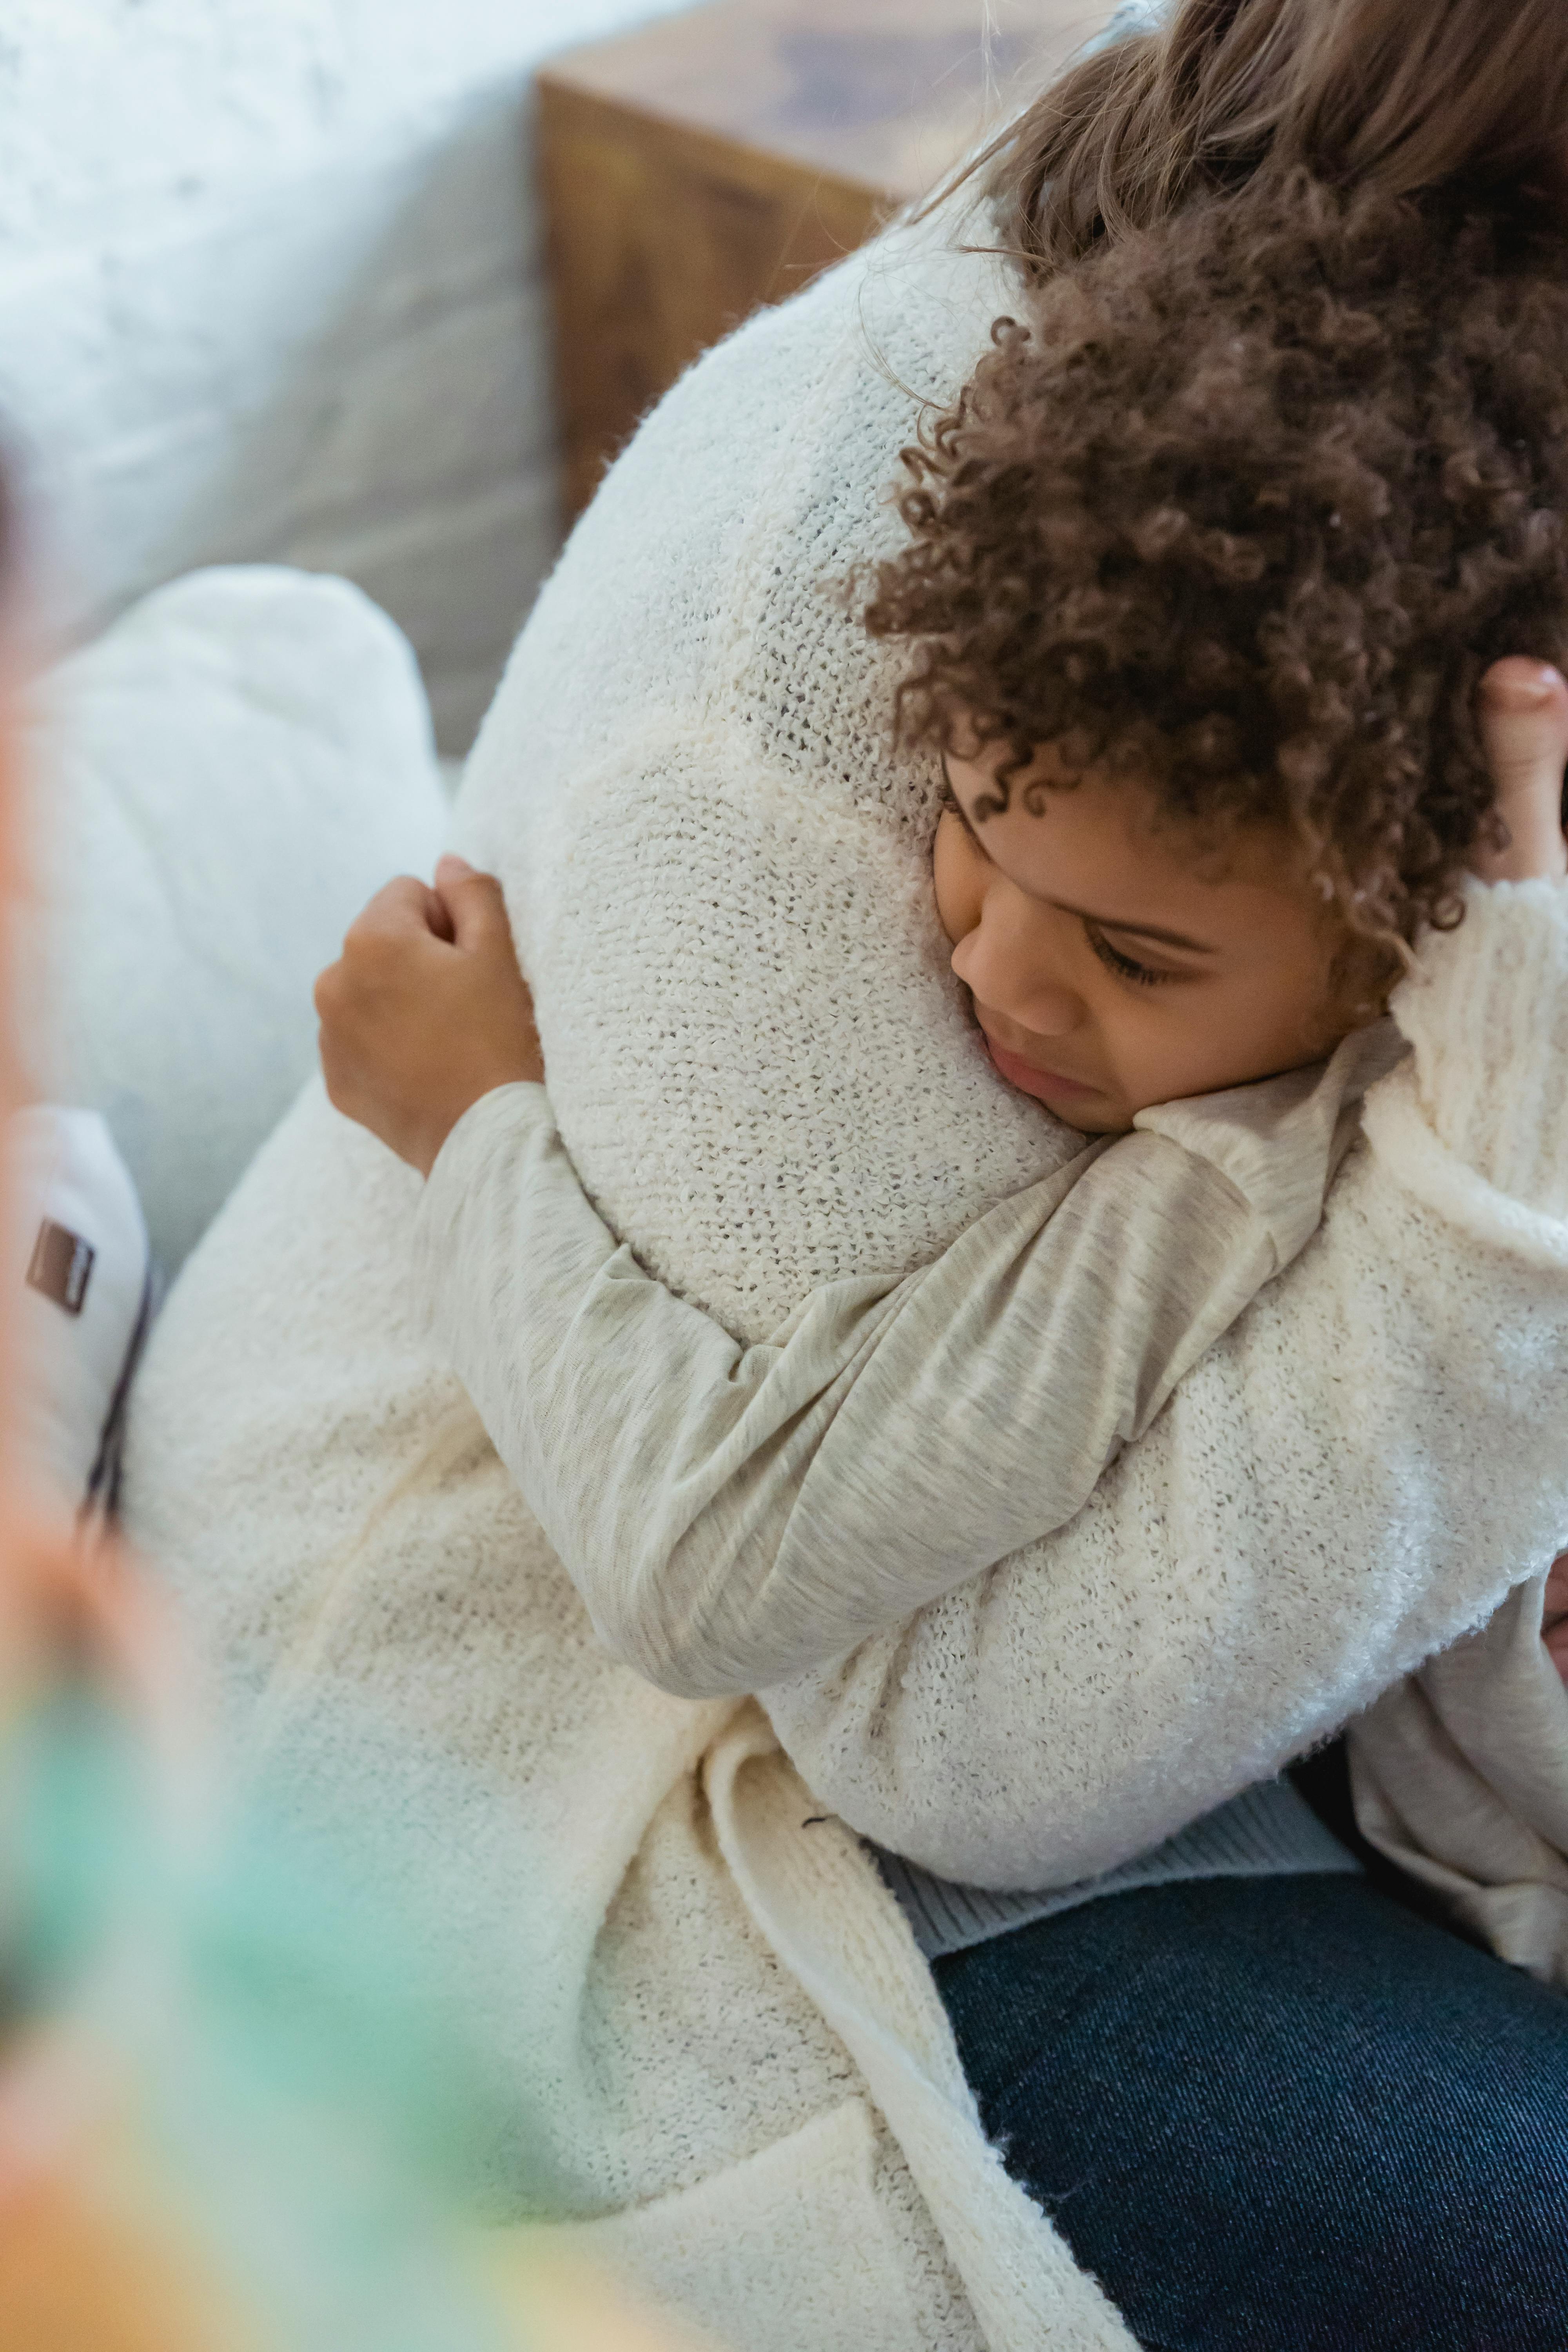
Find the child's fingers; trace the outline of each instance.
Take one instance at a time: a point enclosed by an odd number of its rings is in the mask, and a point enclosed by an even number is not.
[[[437,892],[449,915],[454,940],[459,948],[471,951],[503,943],[510,957],[512,953],[511,934],[501,887],[495,877],[477,871],[461,859],[448,856],[439,860],[436,874]]]
[[[447,910],[439,895],[424,882],[411,876],[399,876],[374,895],[350,928],[347,940],[435,935],[448,940],[451,936]]]
[[[1568,683],[1552,666],[1518,656],[1494,663],[1482,679],[1479,692],[1478,720],[1496,792],[1495,809],[1509,836],[1501,846],[1483,843],[1472,861],[1477,875],[1489,881],[1562,875],[1567,862],[1561,828],[1564,767],[1568,764]]]
[[[312,995],[322,1026],[334,1034],[362,1015],[367,1005],[384,1005],[389,989],[395,994],[428,982],[428,961],[436,943],[450,944],[450,921],[439,898],[428,886],[412,877],[399,877],[375,895],[350,927],[339,959],[318,976]]]
[[[1509,720],[1521,720],[1547,729],[1547,753],[1562,735],[1563,711],[1568,705],[1568,688],[1561,672],[1550,664],[1518,656],[1504,658],[1491,665],[1479,682],[1479,711],[1483,731],[1489,731],[1495,724],[1506,727]],[[1517,755],[1528,766],[1542,748],[1540,735],[1527,733],[1518,740]],[[1499,745],[1503,767],[1510,765],[1510,746],[1505,733]],[[1494,774],[1500,786],[1504,781],[1494,753]]]

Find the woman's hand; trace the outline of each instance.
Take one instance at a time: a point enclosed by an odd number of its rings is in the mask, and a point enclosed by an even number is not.
[[[437,865],[434,889],[409,877],[398,877],[374,897],[346,935],[342,955],[315,983],[321,1055],[329,1097],[338,1109],[367,1129],[426,1177],[449,1131],[475,1101],[500,1086],[545,1076],[531,995],[521,973],[499,883],[455,856],[446,856]]]
[[[1496,790],[1495,811],[1507,833],[1506,845],[1479,847],[1470,863],[1478,877],[1488,882],[1541,877],[1561,879],[1568,873],[1568,845],[1563,837],[1562,810],[1564,768],[1568,761],[1568,684],[1555,667],[1532,660],[1512,656],[1491,666],[1479,686],[1479,726]]]

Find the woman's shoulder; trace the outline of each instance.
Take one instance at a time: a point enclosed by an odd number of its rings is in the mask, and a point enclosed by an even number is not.
[[[976,362],[1004,293],[997,262],[963,236],[963,218],[950,205],[918,220],[898,222],[785,303],[759,312],[692,366],[650,414],[606,476],[531,615],[500,700],[527,706],[533,758],[545,750],[539,730],[561,730],[579,761],[642,722],[650,704],[691,714],[705,702],[731,698],[753,656],[788,658],[800,633],[834,636],[833,668],[863,667],[871,651],[823,610],[824,587],[885,547],[897,526],[887,496],[927,401],[948,397]]]
[[[611,469],[575,536],[587,547],[643,520],[661,516],[664,530],[722,517],[745,530],[797,471],[810,475],[816,451],[884,484],[925,403],[946,400],[972,370],[985,346],[990,322],[1008,300],[1005,268],[974,234],[975,209],[951,202],[919,218],[900,218],[789,300],[760,310],[691,366],[649,414]]]

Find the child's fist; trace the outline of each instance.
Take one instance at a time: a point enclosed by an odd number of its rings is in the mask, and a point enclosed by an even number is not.
[[[531,995],[518,965],[500,885],[458,857],[440,860],[434,888],[404,876],[379,891],[348,931],[341,959],[322,972],[315,987],[321,1060],[329,1097],[339,1110],[371,1129],[399,1156],[426,1176],[450,1129],[474,1102],[500,1085],[544,1076]]]

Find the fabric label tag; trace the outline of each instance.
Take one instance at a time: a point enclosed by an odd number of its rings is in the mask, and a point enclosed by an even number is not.
[[[81,1312],[96,1253],[86,1240],[47,1218],[41,1223],[26,1276],[26,1282],[73,1317]]]

